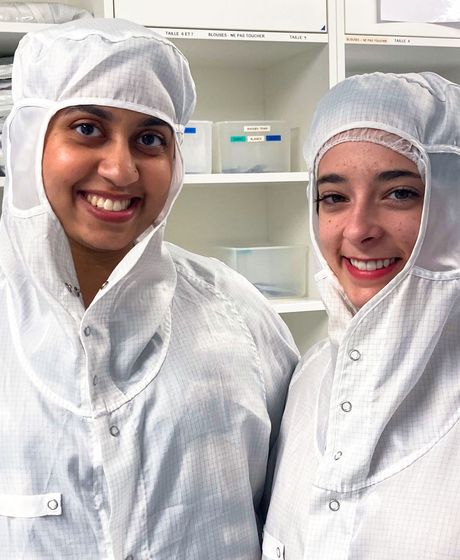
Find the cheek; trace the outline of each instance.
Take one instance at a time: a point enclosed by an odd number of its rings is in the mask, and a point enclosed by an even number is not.
[[[406,216],[406,219],[400,220],[395,229],[396,231],[396,235],[399,239],[399,241],[407,253],[410,253],[413,249],[417,240],[418,235],[420,227],[421,213],[415,213],[411,216]]]
[[[149,221],[155,221],[159,214],[165,206],[170,189],[172,177],[172,163],[166,158],[160,161],[157,159],[149,165],[143,169],[143,182],[146,194],[146,208]]]
[[[147,187],[152,195],[159,197],[168,193],[172,179],[173,173],[173,164],[172,159],[166,156],[160,159],[154,159],[148,166],[144,168],[144,176],[147,182]]]
[[[42,175],[45,191],[53,188],[56,183],[64,183],[73,176],[75,179],[75,157],[69,153],[69,151],[62,147],[55,147],[53,143],[48,143],[45,147],[42,162]]]
[[[332,217],[325,215],[321,216],[320,214],[318,229],[318,239],[320,247],[325,257],[336,250],[339,239],[339,226],[337,222]]]
[[[419,228],[419,222],[415,222],[411,225],[414,227],[407,227],[411,224],[402,224],[401,227],[402,232],[401,233],[401,238],[405,248],[408,252],[412,252],[416,242],[418,236]]]

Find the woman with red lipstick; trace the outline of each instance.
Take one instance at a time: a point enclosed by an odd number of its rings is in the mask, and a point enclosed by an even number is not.
[[[460,87],[432,73],[400,75],[377,73],[349,78],[332,89],[318,104],[305,154],[310,171],[309,195],[311,236],[318,263],[317,283],[329,316],[329,338],[311,349],[302,360],[291,383],[277,447],[277,457],[270,507],[264,531],[263,559],[432,560],[436,558],[460,558],[460,514],[456,503],[460,490],[460,367],[460,238],[458,234],[460,158]]]
[[[195,89],[187,61],[174,45],[146,28],[125,21],[95,19],[54,26],[26,36],[16,51],[13,74],[14,107],[4,128],[3,145],[6,150],[7,174],[0,233],[0,558],[39,560],[173,560],[255,560],[260,558],[259,508],[265,483],[268,452],[278,432],[289,379],[299,357],[288,330],[255,288],[218,261],[195,255],[163,241],[166,219],[183,183],[180,136],[195,106]]]

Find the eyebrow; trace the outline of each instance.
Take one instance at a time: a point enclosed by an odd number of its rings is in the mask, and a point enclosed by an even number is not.
[[[106,120],[111,121],[113,120],[113,115],[107,110],[99,106],[95,105],[77,105],[64,109],[64,114],[70,114],[74,112],[85,112]],[[140,126],[167,126],[171,128],[169,124],[162,120],[156,117],[152,116],[148,116],[145,120],[140,123]]]
[[[327,174],[319,177],[317,180],[317,186],[319,186],[324,183],[332,183],[334,184],[343,183],[347,180],[342,176],[337,174],[331,173],[332,174]]]
[[[408,177],[417,179],[421,179],[420,174],[407,170],[395,169],[381,172],[377,175],[376,179],[380,181],[390,181],[397,178]],[[317,181],[318,188],[320,185],[325,183],[338,184],[346,182],[346,178],[338,174],[330,173],[319,177]]]
[[[407,170],[402,170],[397,169],[393,170],[384,171],[378,174],[377,178],[378,180],[387,181],[398,178],[404,177],[408,177],[412,178],[421,179],[420,174]]]
[[[67,108],[63,110],[63,113],[67,115],[76,112],[84,112],[89,113],[106,120],[113,120],[112,114],[108,111],[98,106],[92,105],[78,105],[76,106],[72,106]]]

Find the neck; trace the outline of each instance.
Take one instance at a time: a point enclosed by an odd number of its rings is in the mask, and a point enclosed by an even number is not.
[[[77,244],[71,240],[69,240],[71,252],[73,259],[79,284],[79,288],[86,309],[94,298],[101,287],[118,264],[129,251],[131,247],[125,248],[118,251],[99,251]]]

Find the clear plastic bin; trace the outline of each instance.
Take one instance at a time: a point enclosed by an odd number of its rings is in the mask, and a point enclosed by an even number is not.
[[[243,275],[267,297],[298,297],[305,296],[307,291],[307,246],[262,246],[246,247],[218,247],[218,254],[222,261]]]
[[[185,128],[183,141],[181,149],[184,159],[186,173],[212,173],[212,121],[189,121]]]
[[[285,121],[227,121],[214,123],[214,161],[213,168],[215,173],[283,172],[290,172],[290,129]]]

